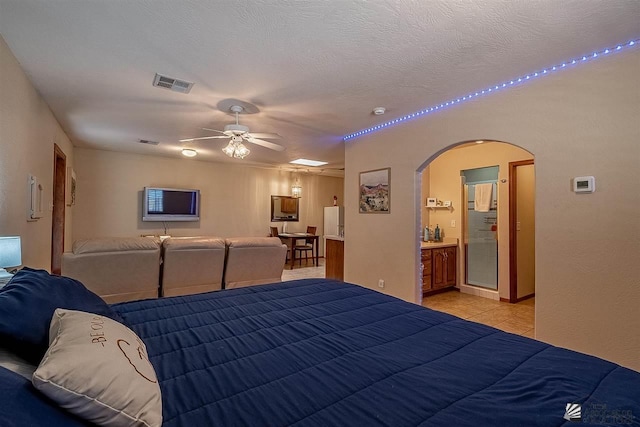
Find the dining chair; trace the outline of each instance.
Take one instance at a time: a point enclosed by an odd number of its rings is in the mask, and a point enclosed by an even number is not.
[[[278,227],[271,226],[270,229],[270,236],[273,237],[279,237],[279,232]],[[288,262],[290,258],[291,248],[290,243],[286,243],[287,245],[287,252],[285,262],[286,263]]]
[[[308,254],[310,250],[312,259],[315,256],[314,251],[314,239],[305,239],[305,244],[298,246],[297,244],[295,248],[296,256],[299,260],[299,265],[301,265],[302,257],[298,257],[298,254],[304,251],[305,253],[305,263],[309,262],[308,261]],[[316,233],[317,227],[313,226],[307,226],[307,234],[315,235]]]

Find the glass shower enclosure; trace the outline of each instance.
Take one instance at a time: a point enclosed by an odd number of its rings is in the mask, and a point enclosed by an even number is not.
[[[496,166],[461,171],[464,185],[465,210],[464,233],[464,244],[466,255],[466,284],[493,290],[498,290],[498,257],[497,224],[497,189],[498,167]]]

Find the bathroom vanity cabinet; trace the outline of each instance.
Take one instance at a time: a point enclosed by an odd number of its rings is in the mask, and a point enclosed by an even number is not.
[[[423,295],[428,295],[456,285],[457,257],[457,244],[422,243],[421,253],[422,285]]]

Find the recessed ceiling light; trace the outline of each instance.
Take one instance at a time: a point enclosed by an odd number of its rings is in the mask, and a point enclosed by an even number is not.
[[[386,112],[386,108],[384,107],[377,107],[372,110],[372,111],[374,115],[382,115]]]
[[[327,164],[328,162],[304,159],[299,159],[292,161],[289,163],[309,166],[319,166]]]
[[[474,142],[477,144],[481,144],[485,142],[484,140],[478,140]]]
[[[194,149],[183,149],[182,152],[183,155],[187,157],[194,157],[198,154],[196,150]]]

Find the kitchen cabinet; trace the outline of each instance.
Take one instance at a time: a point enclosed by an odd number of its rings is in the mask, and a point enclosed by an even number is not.
[[[422,288],[423,294],[433,293],[442,289],[452,287],[456,285],[457,258],[457,246],[446,246],[448,247],[426,248],[421,248],[421,255],[422,281]]]
[[[344,242],[342,239],[326,238],[325,243],[326,252],[325,267],[325,277],[333,279],[343,280],[344,276]]]
[[[282,198],[281,201],[281,211],[284,213],[296,213],[297,211],[297,203],[298,205],[297,199],[293,198]]]

